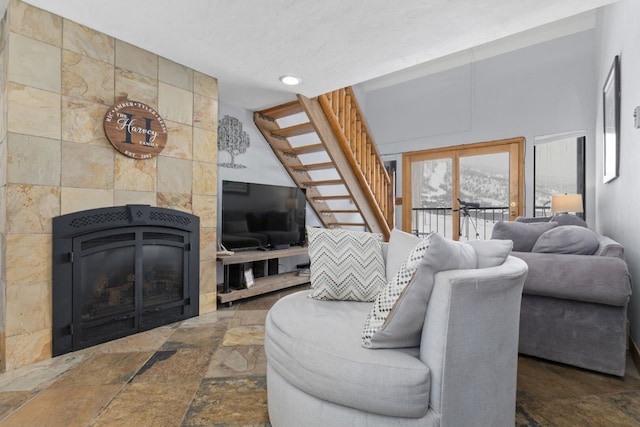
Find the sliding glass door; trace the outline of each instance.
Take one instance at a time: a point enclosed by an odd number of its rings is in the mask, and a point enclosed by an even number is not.
[[[422,236],[433,231],[443,236],[455,239],[481,239],[490,238],[493,225],[497,220],[511,220],[522,213],[523,160],[524,138],[517,138],[507,140],[407,153],[403,154],[403,230]]]

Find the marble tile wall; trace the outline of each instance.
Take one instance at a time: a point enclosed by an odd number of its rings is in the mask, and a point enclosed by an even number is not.
[[[16,0],[10,0],[2,28],[0,111],[0,221],[0,367],[8,370],[51,357],[51,218],[80,210],[134,203],[147,204],[181,210],[201,217],[200,313],[214,311],[216,306],[216,264],[215,260],[217,188],[217,80],[132,45]],[[168,126],[168,143],[160,156],[147,160],[135,160],[118,153],[106,139],[102,125],[104,114],[113,103],[124,97],[144,103],[157,110]]]
[[[8,38],[8,29],[6,15],[0,19],[0,371],[4,370],[5,366],[5,316],[1,313],[5,313],[6,289],[6,262],[4,258],[6,243],[6,195],[7,173],[7,133],[6,135],[7,121],[6,107],[7,93],[6,85],[7,77],[7,68],[6,66],[8,54],[7,44]]]

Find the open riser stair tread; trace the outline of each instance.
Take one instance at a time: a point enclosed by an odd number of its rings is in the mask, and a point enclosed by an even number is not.
[[[300,103],[296,100],[285,104],[280,105],[267,109],[261,111],[260,114],[273,120],[285,117],[294,115],[300,113],[304,111]]]
[[[319,212],[322,214],[328,213],[335,214],[354,214],[359,213],[359,211],[354,209],[353,210],[345,209],[329,209],[331,210],[326,210]]]
[[[334,180],[329,180],[307,181],[301,183],[306,187],[323,186],[339,185],[343,185],[344,181],[340,179],[336,179]]]
[[[284,138],[288,138],[308,134],[315,132],[312,124],[308,122],[306,123],[298,124],[296,125],[272,131],[272,135],[275,137]]]
[[[254,121],[280,161],[298,186],[306,189],[308,203],[326,227],[356,227],[389,235],[391,225],[383,214],[379,214],[378,199],[384,204],[392,197],[379,197],[380,192],[389,191],[386,173],[367,131],[362,128],[363,122],[355,108],[348,108],[331,117],[333,113],[324,111],[322,96],[311,99],[299,95],[295,101],[254,113]],[[338,92],[323,101],[328,104],[341,102],[345,105],[354,103],[344,101],[343,95],[351,96],[351,92]],[[346,133],[347,137],[336,133],[336,123],[342,124],[338,132]],[[381,171],[384,177],[379,178]],[[350,141],[345,144],[345,138]]]
[[[304,146],[292,147],[286,149],[280,150],[284,153],[295,155],[314,153],[317,153],[325,151],[324,146],[320,143],[316,144],[308,145]]]
[[[303,164],[297,166],[291,168],[297,171],[307,171],[320,170],[335,169],[335,165],[331,162],[321,162],[323,163]]]

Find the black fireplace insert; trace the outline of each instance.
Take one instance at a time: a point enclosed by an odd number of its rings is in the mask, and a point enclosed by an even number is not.
[[[145,205],[127,205],[89,210],[60,216],[53,219],[53,356],[59,355],[199,315],[199,217],[184,212]]]

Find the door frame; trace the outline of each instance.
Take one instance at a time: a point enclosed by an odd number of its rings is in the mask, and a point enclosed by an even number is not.
[[[402,230],[411,233],[412,215],[412,179],[411,168],[413,162],[443,158],[449,158],[453,159],[452,172],[453,198],[452,202],[453,210],[453,236],[456,240],[459,235],[459,208],[457,200],[459,195],[459,158],[468,156],[509,152],[509,220],[513,220],[524,213],[524,167],[525,137],[516,137],[506,139],[482,142],[417,151],[403,153],[402,158],[403,163],[402,170]]]

